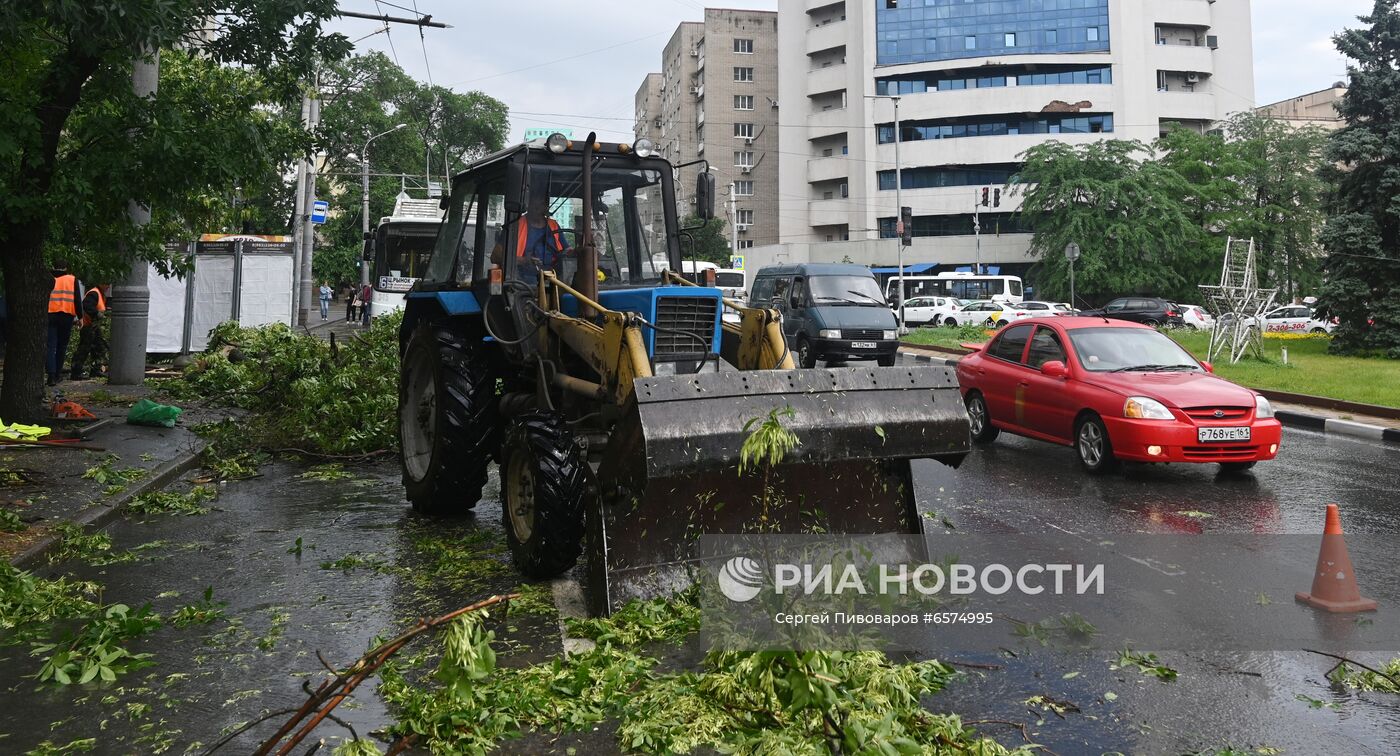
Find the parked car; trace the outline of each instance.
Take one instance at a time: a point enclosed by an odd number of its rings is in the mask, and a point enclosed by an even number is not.
[[[991,300],[975,300],[965,304],[961,309],[951,315],[958,325],[982,325],[990,328],[995,327],[1002,318],[1002,312],[1007,307],[1007,303]]]
[[[1201,306],[1177,304],[1175,306],[1181,315],[1184,327],[1191,330],[1208,330],[1214,328],[1214,317]]]
[[[909,299],[903,305],[903,321],[907,326],[934,325],[955,326],[957,322],[953,315],[962,308],[960,301],[952,297],[932,296],[922,296]]]
[[[1018,309],[1029,311],[1034,316],[1063,315],[1073,314],[1074,310],[1068,303],[1058,303],[1043,301],[1023,301]]]
[[[1146,462],[1219,463],[1225,472],[1240,472],[1277,455],[1282,429],[1266,397],[1213,375],[1209,364],[1199,362],[1168,337],[1147,326],[1093,317],[1041,317],[1009,325],[979,350],[961,359],[956,369],[970,420],[973,440],[986,445],[1003,431],[1073,447],[1083,468],[1094,474],[1112,470],[1120,460]]]
[[[1316,318],[1311,308],[1304,305],[1284,305],[1268,312],[1261,319],[1261,327],[1265,332],[1276,333],[1331,333],[1335,327],[1333,323]]]
[[[815,368],[817,361],[840,362],[855,360],[876,360],[881,366],[892,366],[897,359],[898,345],[897,323],[870,269],[864,266],[849,264],[801,264],[770,266],[758,270],[748,299],[752,306],[777,308],[783,319],[783,326],[788,345],[802,367]]]
[[[1153,326],[1165,325],[1171,327],[1181,327],[1183,324],[1181,315],[1174,305],[1159,297],[1132,296],[1116,298],[1101,308],[1081,312],[1082,316],[1105,317]]]

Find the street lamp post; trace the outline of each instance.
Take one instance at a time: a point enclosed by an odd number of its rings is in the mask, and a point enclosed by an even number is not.
[[[368,241],[370,232],[369,203],[369,146],[376,139],[404,128],[408,125],[401,123],[388,130],[369,137],[366,141],[361,155],[362,171],[362,224],[363,240]],[[369,285],[370,281],[369,261],[365,260],[362,252],[360,267],[360,286]]]
[[[902,184],[900,150],[900,140],[899,96],[881,95],[865,95],[869,99],[888,99],[893,102],[894,114],[894,134],[896,205],[896,226],[895,241],[897,252],[897,280],[896,313],[898,332],[903,333],[905,327],[903,302],[905,298],[905,269],[903,256],[902,209]],[[879,140],[877,131],[877,146]]]

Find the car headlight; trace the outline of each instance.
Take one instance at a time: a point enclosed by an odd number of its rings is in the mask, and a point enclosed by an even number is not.
[[[884,330],[882,333],[882,338],[885,340],[892,340],[897,338],[898,333],[894,330]]]
[[[1273,418],[1275,414],[1270,402],[1265,396],[1255,394],[1256,417],[1261,418]]]
[[[838,329],[823,329],[818,331],[819,338],[837,339],[841,338],[841,331]]]
[[[1174,419],[1172,413],[1160,402],[1149,397],[1135,396],[1127,399],[1124,406],[1124,417],[1137,419],[1170,420]]]

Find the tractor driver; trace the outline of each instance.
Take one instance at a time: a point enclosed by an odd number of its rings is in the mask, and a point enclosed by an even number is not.
[[[549,194],[542,188],[537,188],[529,193],[527,211],[516,221],[514,251],[516,259],[517,276],[526,283],[536,284],[541,270],[559,271],[560,258],[573,254],[573,250],[568,245],[558,223],[548,216]],[[501,229],[493,251],[493,263],[502,264],[502,254],[508,240],[506,227]]]

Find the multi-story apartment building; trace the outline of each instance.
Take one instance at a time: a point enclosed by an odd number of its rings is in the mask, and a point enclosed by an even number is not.
[[[732,202],[728,209],[736,229],[739,248],[776,243],[779,235],[778,199],[777,14],[771,12],[706,8],[703,22],[681,23],[664,48],[661,72],[648,74],[636,93],[636,136],[651,138],[664,156],[676,164],[705,159],[716,178],[720,202]],[[682,216],[693,213],[693,191],[697,165],[680,170],[676,189]]]
[[[980,204],[982,187],[1001,187],[1017,171],[1023,151],[1050,138],[1076,144],[1106,138],[1153,139],[1172,122],[1199,129],[1254,104],[1250,10],[1246,0],[779,0],[780,98],[782,108],[780,194],[785,200],[780,235],[783,242],[802,243],[851,240],[849,245],[831,245],[829,257],[890,264],[897,254],[893,243],[869,242],[895,235],[895,119],[898,100],[902,204],[912,208],[914,244],[905,260],[966,265],[979,255],[973,235],[974,204]],[[1016,216],[1018,196],[993,190],[989,206],[979,208],[981,261],[991,263],[1028,263],[1029,235]]]

